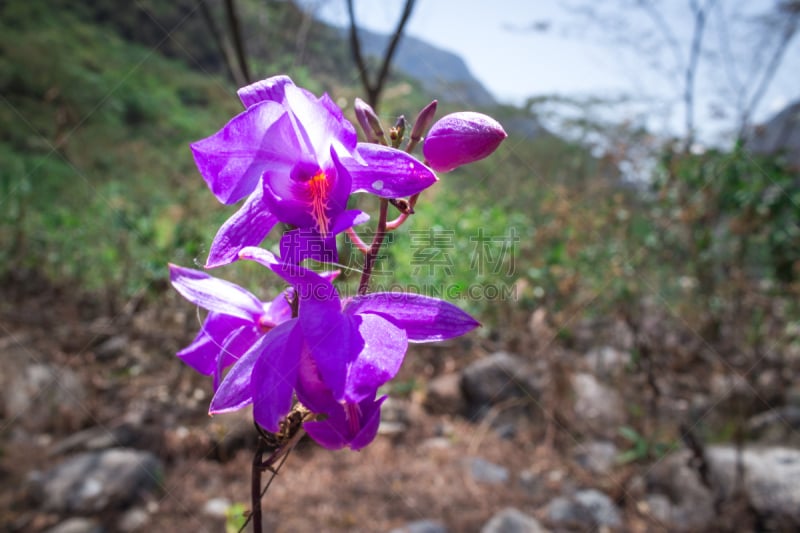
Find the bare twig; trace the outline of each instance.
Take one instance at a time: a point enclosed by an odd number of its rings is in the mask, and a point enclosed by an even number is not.
[[[372,108],[377,110],[379,99],[387,79],[394,54],[404,31],[405,26],[412,12],[416,0],[406,0],[403,12],[384,55],[378,76],[374,83],[371,82],[358,35],[356,21],[353,4],[353,0],[348,0],[347,4],[350,23],[350,38],[352,55],[358,69],[364,89],[367,94],[367,101]]]
[[[251,82],[251,81],[244,48],[244,44],[234,0],[225,0],[225,4],[231,38],[232,39],[238,62],[239,70],[245,83],[240,85],[245,85]]]
[[[234,84],[241,86],[246,84],[235,65],[235,61],[234,52],[230,44],[225,38],[215,22],[206,0],[200,0],[199,5],[201,14],[216,44],[226,70],[229,77]]]

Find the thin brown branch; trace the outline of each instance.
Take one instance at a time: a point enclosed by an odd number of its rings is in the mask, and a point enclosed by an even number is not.
[[[385,53],[378,78],[376,84],[376,97],[373,107],[376,108],[378,99],[389,73],[390,66],[397,47],[402,36],[406,25],[412,12],[416,0],[406,0],[402,15],[394,32],[388,48]]]
[[[235,58],[234,53],[228,41],[224,37],[214,21],[213,16],[208,5],[207,0],[200,0],[199,5],[200,11],[203,18],[210,33],[216,44],[228,76],[235,85],[240,86],[245,85],[246,81],[242,78],[237,68],[234,67]]]
[[[243,40],[234,0],[225,0],[225,4],[231,38],[232,39],[238,62],[239,70],[242,77],[245,81],[244,86],[252,81],[251,80],[247,63]]]
[[[366,62],[364,58],[358,33],[354,9],[353,0],[348,0],[347,5],[350,24],[350,34],[351,52],[360,76],[362,84],[367,95],[367,101],[372,108],[377,110],[379,100],[388,76],[392,60],[411,14],[416,0],[406,0],[403,12],[397,26],[394,31],[389,44],[384,54],[378,76],[374,83],[371,82]]]
[[[350,23],[350,38],[351,52],[359,74],[364,89],[368,96],[368,104],[374,108],[374,103],[371,97],[371,84],[369,78],[368,72],[361,48],[360,40],[358,36],[354,9],[352,0],[348,0],[347,4]]]
[[[687,152],[694,140],[695,133],[694,116],[695,102],[694,98],[695,94],[695,80],[699,59],[702,49],[702,43],[708,11],[712,8],[715,0],[708,0],[703,8],[692,1],[691,4],[695,19],[689,58],[685,73],[684,94],[686,136],[684,148]]]

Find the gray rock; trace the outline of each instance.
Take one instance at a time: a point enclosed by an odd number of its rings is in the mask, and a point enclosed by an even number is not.
[[[770,447],[758,448],[744,448],[741,458],[744,469],[743,489],[749,502],[755,510],[779,524],[781,529],[789,527],[800,529],[800,464],[800,450],[780,447]],[[715,482],[728,498],[736,484],[736,474],[737,450],[732,446],[713,446],[708,448],[707,453],[713,472],[716,477]]]
[[[105,361],[113,359],[124,353],[130,342],[129,338],[124,335],[118,335],[109,338],[94,348],[94,353],[98,360]]]
[[[381,408],[380,419],[379,433],[383,435],[391,435],[400,434],[406,431],[409,421],[408,402],[389,397],[383,404]]]
[[[572,497],[559,497],[552,499],[547,508],[548,519],[554,523],[567,527],[575,527],[585,529],[603,527],[615,528],[621,526],[622,520],[619,511],[610,498],[603,493],[594,489],[578,490]]]
[[[389,533],[447,533],[448,531],[446,527],[440,522],[433,520],[420,520],[411,522],[399,528],[392,529]]]
[[[528,515],[514,508],[506,508],[494,515],[481,529],[481,533],[543,533],[546,531],[535,518]]]
[[[69,369],[46,364],[29,364],[13,375],[17,378],[9,380],[4,389],[3,395],[6,417],[15,421],[30,431],[69,430],[79,427],[87,418],[88,411],[83,405],[87,397],[87,393],[78,375]]]
[[[616,376],[620,374],[631,361],[631,354],[609,346],[604,346],[591,349],[585,354],[584,358],[591,373],[597,376],[604,378]]]
[[[595,474],[601,475],[609,473],[615,465],[619,451],[616,445],[608,441],[592,441],[577,445],[574,451],[576,461],[583,467]]]
[[[606,494],[594,489],[589,489],[576,492],[573,499],[580,505],[588,509],[596,525],[598,526],[619,527],[622,523],[619,511],[614,503]]]
[[[89,514],[126,507],[144,493],[157,487],[161,481],[163,468],[159,460],[151,453],[122,448],[114,448],[106,450],[93,452],[85,452],[67,459],[45,472],[36,472],[29,475],[29,492],[43,510],[62,513],[84,513]]]
[[[572,384],[575,396],[574,411],[576,416],[591,427],[601,433],[613,432],[625,419],[625,414],[621,397],[617,391],[599,382],[593,375],[586,373],[577,373],[572,376]]]
[[[763,412],[750,418],[746,425],[751,437],[763,445],[788,445],[794,447],[800,447],[800,406],[792,405],[786,405]]]
[[[157,449],[159,435],[154,435],[153,428],[145,428],[141,422],[139,416],[133,415],[126,415],[114,426],[96,426],[74,433],[55,443],[48,453],[53,456],[83,451],[96,450],[118,447],[128,447],[148,449]]]
[[[126,511],[120,518],[117,524],[117,529],[121,532],[130,532],[141,531],[147,526],[150,521],[150,515],[146,510],[139,507],[135,507]]]
[[[466,461],[474,480],[490,484],[502,484],[508,482],[509,478],[509,473],[507,469],[499,465],[490,462],[482,458],[471,458]]]
[[[103,533],[104,531],[103,527],[97,522],[91,519],[79,517],[72,517],[64,521],[49,529],[45,530],[45,533]]]
[[[689,466],[690,455],[686,450],[671,455],[654,464],[646,474],[645,489],[648,493],[645,500],[653,516],[669,530],[680,531],[700,531],[708,529],[715,519],[714,495],[705,487],[694,469]]]
[[[547,519],[560,527],[572,527],[588,529],[594,527],[593,520],[589,510],[577,504],[568,498],[559,496],[551,500],[547,507]]]
[[[426,409],[433,414],[457,414],[464,412],[465,404],[460,385],[461,381],[461,377],[456,373],[449,373],[437,377],[431,380],[428,384],[424,404]]]
[[[232,503],[227,498],[213,498],[206,502],[203,507],[203,514],[217,518],[225,518]]]
[[[521,357],[502,352],[498,352],[473,363],[463,370],[461,378],[461,388],[470,411],[476,411],[511,399],[534,400],[540,397],[540,388],[535,374],[527,363]]]

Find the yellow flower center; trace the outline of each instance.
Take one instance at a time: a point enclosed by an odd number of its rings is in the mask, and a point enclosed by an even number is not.
[[[320,170],[308,181],[308,189],[311,197],[310,204],[312,216],[316,222],[319,233],[324,236],[328,234],[330,221],[326,213],[327,202],[330,191],[330,183],[327,176],[324,171]]]

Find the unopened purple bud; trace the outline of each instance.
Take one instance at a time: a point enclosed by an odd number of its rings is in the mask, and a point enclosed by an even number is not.
[[[388,145],[383,128],[379,118],[371,106],[359,98],[355,98],[354,105],[355,114],[368,142],[375,143],[379,143],[383,145]]]
[[[406,151],[410,153],[416,146],[422,138],[425,132],[430,126],[433,121],[438,104],[437,100],[434,100],[424,107],[417,116],[411,131],[408,145]]]
[[[460,166],[483,159],[492,153],[508,135],[497,121],[486,115],[474,112],[459,112],[445,116],[434,124],[423,144],[423,152],[427,164],[434,170],[438,172],[448,172]]]

